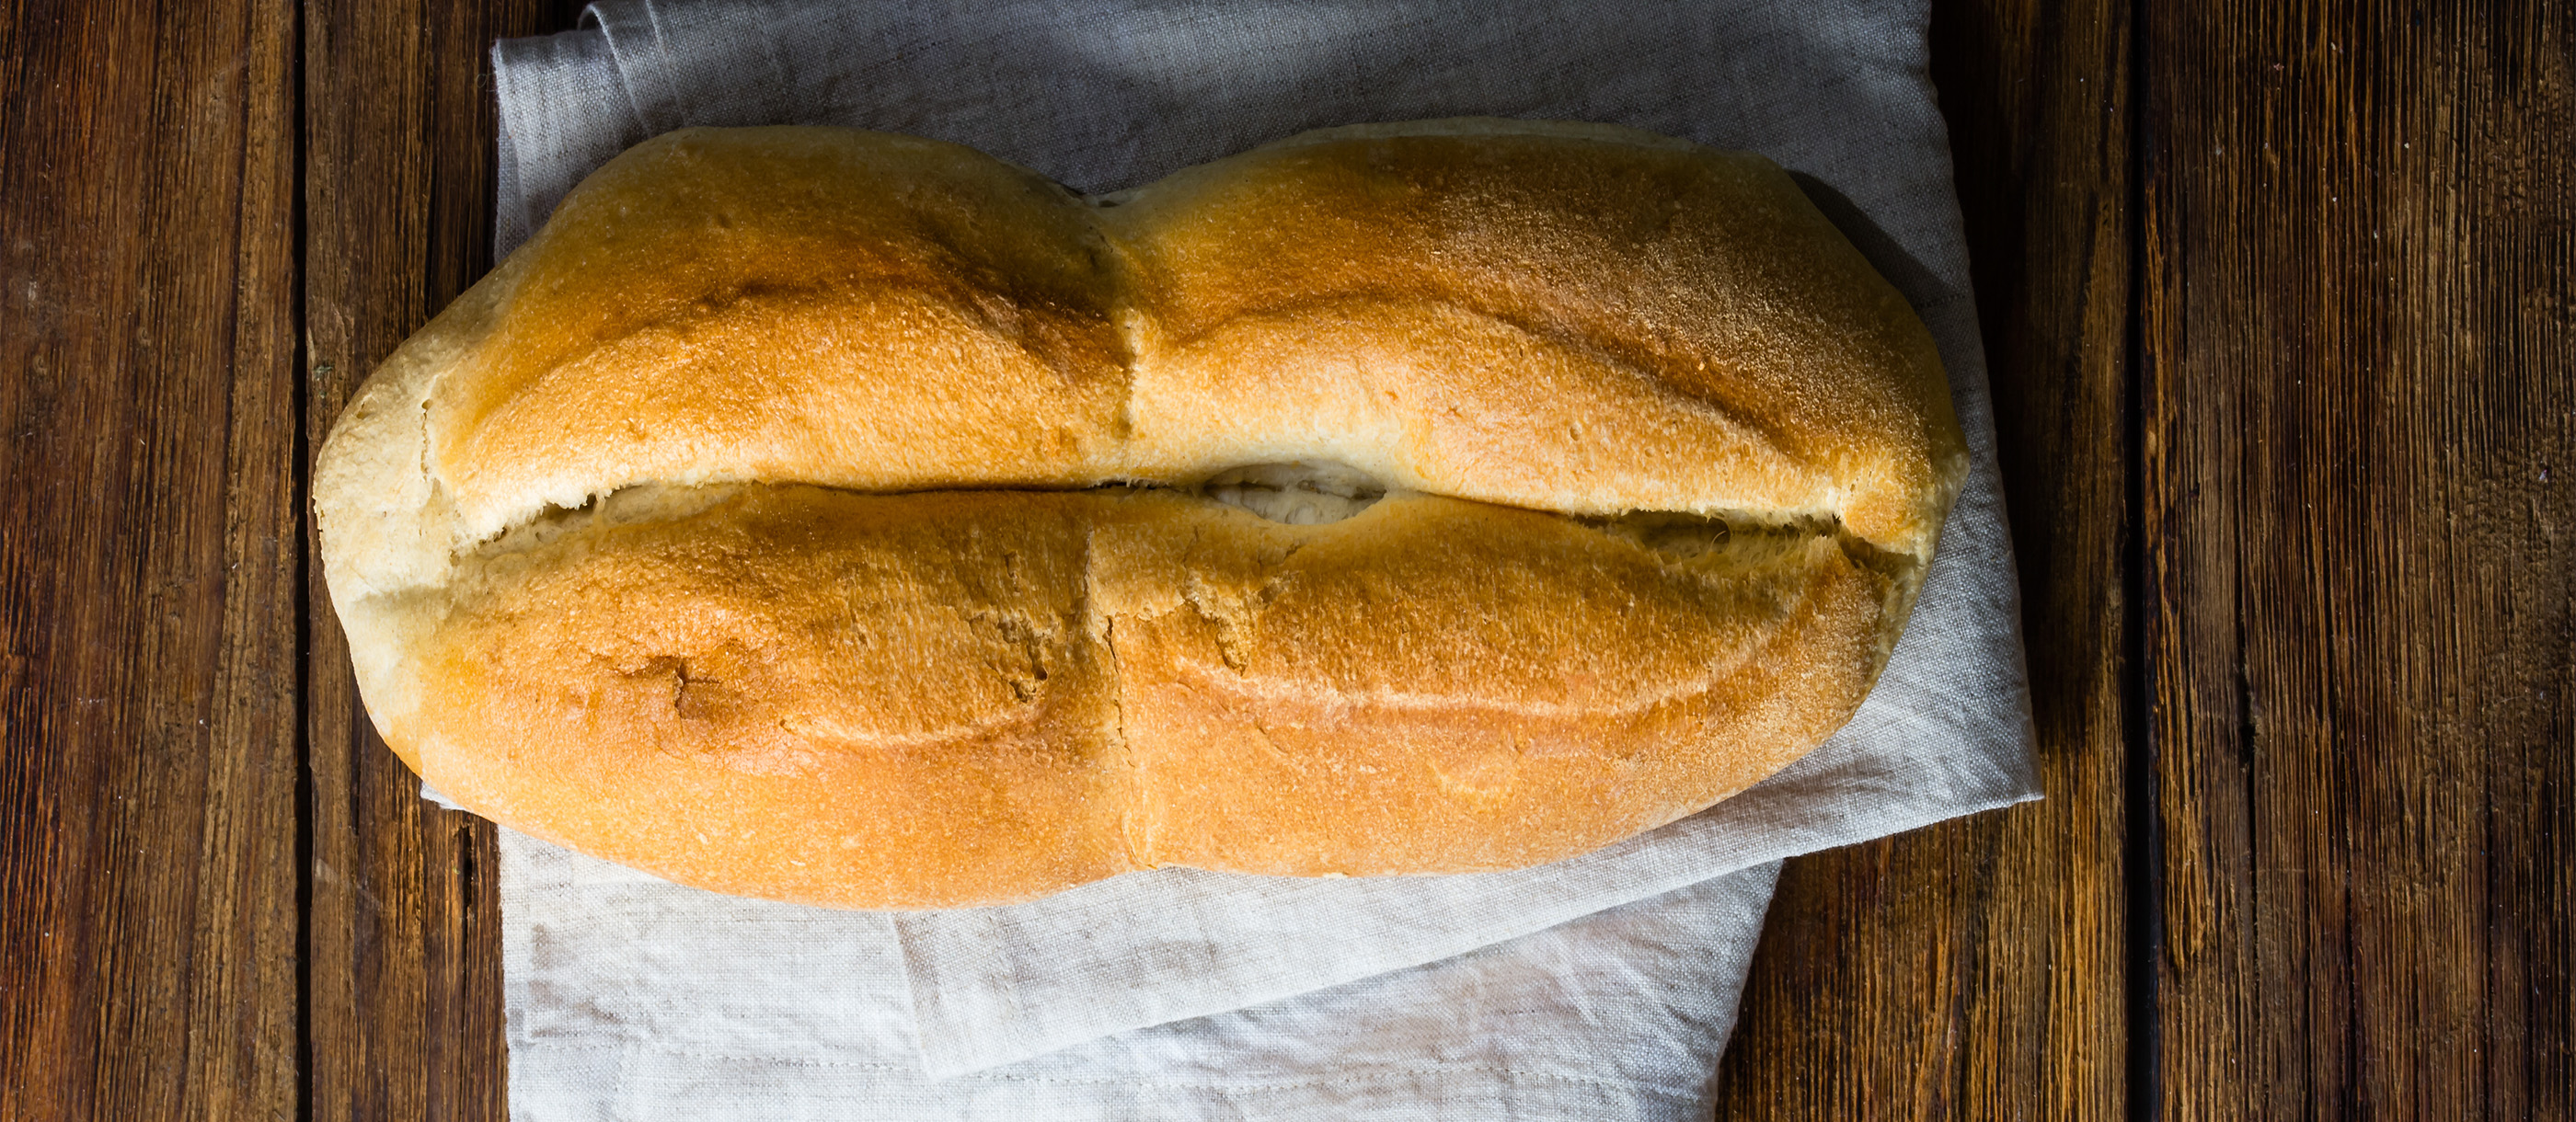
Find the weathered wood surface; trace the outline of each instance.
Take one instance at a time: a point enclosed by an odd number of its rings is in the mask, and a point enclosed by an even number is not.
[[[2049,801],[1791,863],[1721,1084],[1722,1117],[2569,1117],[2576,1036],[2576,552],[2576,165],[2576,23],[2563,5],[2214,5],[2187,12],[2117,0],[1935,0],[1933,61],[1953,139],[1999,413]],[[0,5],[0,790],[0,1118],[500,1119],[505,1113],[490,828],[416,802],[412,778],[368,733],[309,553],[305,461],[360,375],[490,264],[490,39],[571,26],[566,0],[18,3]]]
[[[2155,815],[2154,1035],[2159,1113],[2176,1117],[2566,1118],[2570,1112],[2576,843],[2576,390],[2576,21],[2565,3],[2372,5],[2248,2],[2150,13],[2140,28],[2143,144],[2139,367],[2145,598],[2139,609],[2153,785],[2139,803]]]
[[[297,496],[294,10],[254,1],[156,9],[142,2],[0,7],[0,611],[0,1077],[0,1119],[269,1117],[295,1106],[298,1083],[298,634],[303,613]]]

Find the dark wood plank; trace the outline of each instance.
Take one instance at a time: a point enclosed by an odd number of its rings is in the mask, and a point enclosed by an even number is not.
[[[418,780],[376,739],[355,693],[346,650],[317,568],[312,574],[308,705],[314,796],[310,1027],[313,1119],[499,1119],[505,1116],[497,903],[490,824],[421,802]],[[317,0],[306,9],[307,279],[311,356],[307,438],[316,449],[348,396],[378,361],[488,268],[495,122],[487,52],[492,39],[568,27],[577,7],[538,0],[368,3]]]
[[[2002,463],[2022,581],[2046,801],[1789,862],[1721,1076],[1721,1118],[2118,1118],[2127,1100],[2124,870],[2126,715],[2122,581],[2131,393],[2126,357],[2131,268],[2128,5],[2120,0],[1943,0],[1934,4],[1933,65],[1951,132],[1998,412]]]
[[[297,536],[292,8],[278,3],[101,3],[0,9],[0,445],[0,1009],[0,1119],[286,1117],[297,1111]]]
[[[2566,1118],[2570,1113],[2576,885],[2576,561],[2576,191],[2576,19],[2562,2],[2475,5],[2254,3],[2146,10],[2142,34],[2145,242],[2142,343],[2149,602],[2142,613],[2161,832],[2161,1114],[2172,1117]]]

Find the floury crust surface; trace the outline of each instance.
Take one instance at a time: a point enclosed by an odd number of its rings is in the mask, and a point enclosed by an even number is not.
[[[1175,865],[1291,876],[1511,869],[1581,853],[1705,807],[1797,758],[1849,719],[1895,643],[1965,463],[1930,339],[1897,297],[1769,163],[1606,127],[1467,121],[1342,130],[1296,139],[1096,201],[954,145],[833,129],[688,130],[639,146],[569,197],[545,231],[385,363],[341,420],[316,473],[326,570],[371,712],[389,743],[450,798],[528,832],[703,888],[846,907],[947,907],[1025,899],[1130,869]]]

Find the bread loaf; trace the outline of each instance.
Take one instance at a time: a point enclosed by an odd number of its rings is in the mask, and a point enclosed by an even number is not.
[[[1932,340],[1902,300],[1769,162],[1610,127],[1459,119],[1317,132],[1094,199],[967,149],[917,138],[829,129],[682,130],[634,148],[585,181],[532,240],[385,361],[343,415],[319,458],[314,491],[326,574],[370,714],[387,743],[444,794],[507,825],[694,886],[840,907],[939,908],[1026,899],[1122,872],[1170,865],[1306,877],[1518,868],[1581,853],[1704,808],[1794,760],[1846,722],[1889,657],[1966,463]]]

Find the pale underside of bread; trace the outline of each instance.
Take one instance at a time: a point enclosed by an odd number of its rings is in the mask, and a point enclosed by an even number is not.
[[[343,416],[316,469],[326,570],[370,710],[387,741],[444,793],[505,823],[693,885],[843,907],[943,907],[1029,898],[1128,870],[1173,865],[1295,875],[1453,872],[1518,867],[1577,854],[1703,808],[1793,761],[1849,718],[1893,648],[1963,466],[1944,384],[1920,324],[1774,167],[1626,129],[1473,121],[1332,129],[1088,204],[1037,177],[948,144],[831,130],[689,131],[622,156],[567,201],[544,232],[387,360]],[[1204,497],[1198,485],[1228,467],[1294,461],[1348,465],[1389,492],[1342,522],[1287,526]]]

